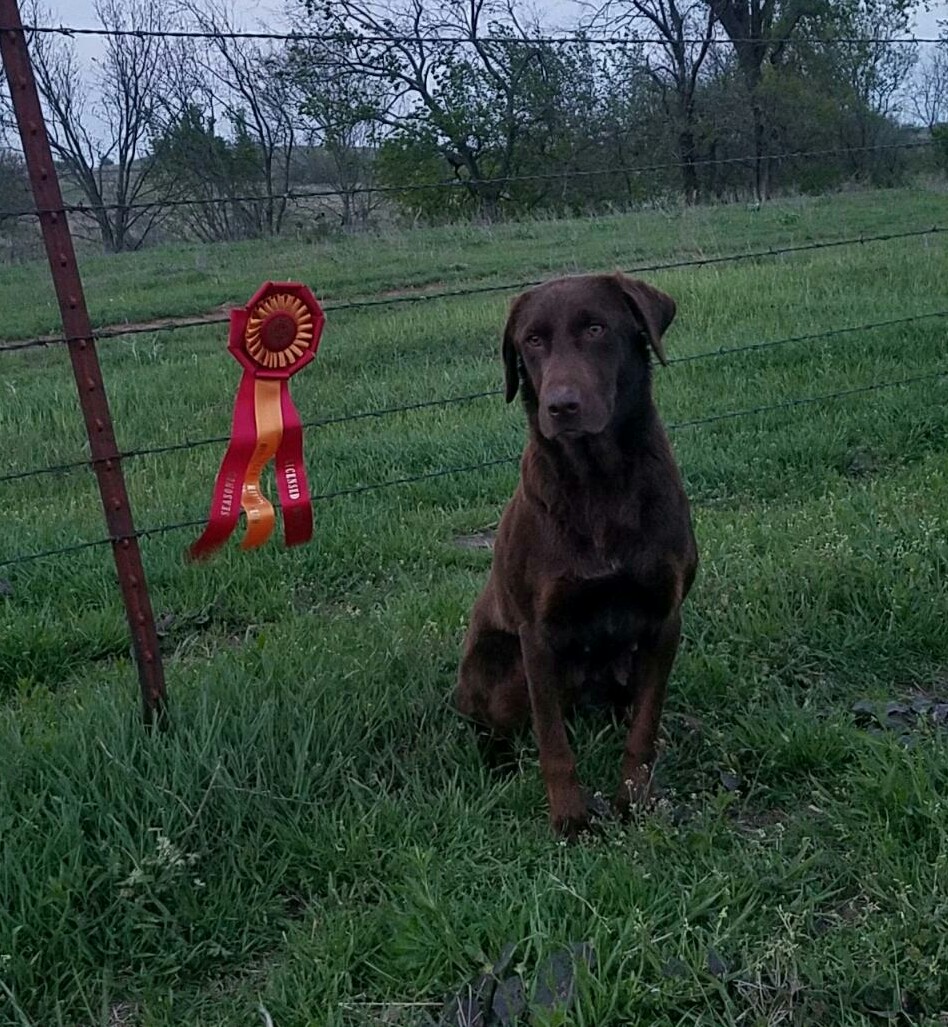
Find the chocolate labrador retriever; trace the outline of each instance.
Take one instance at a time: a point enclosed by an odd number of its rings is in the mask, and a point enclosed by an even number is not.
[[[473,608],[454,699],[458,709],[497,737],[508,737],[532,718],[554,831],[571,836],[588,824],[589,813],[564,724],[564,711],[601,697],[629,714],[617,804],[621,812],[648,796],[666,684],[680,640],[681,608],[696,573],[697,553],[688,503],[669,442],[650,394],[650,349],[665,364],[662,336],[676,314],[674,300],[645,283],[617,274],[559,278],[522,294],[512,303],[503,341],[507,402],[520,390],[530,426],[518,487],[500,522],[489,581]]]

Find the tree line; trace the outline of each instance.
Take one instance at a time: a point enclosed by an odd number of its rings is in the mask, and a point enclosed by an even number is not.
[[[517,0],[291,0],[288,24],[302,39],[244,38],[229,0],[97,0],[95,10],[105,34],[92,67],[81,62],[74,38],[34,32],[29,43],[56,158],[71,199],[84,205],[82,228],[109,252],[167,239],[234,240],[357,226],[395,218],[430,221],[599,211],[638,204],[720,201],[829,190],[853,179],[884,186],[921,170],[948,170],[948,27],[937,45],[892,43],[909,32],[917,0],[606,0],[595,9],[580,4],[574,23],[553,32]],[[16,148],[8,103],[3,105],[7,145],[0,156],[0,199],[7,210],[25,205],[28,192]],[[31,0],[23,15],[32,25],[53,23],[39,0]],[[167,34],[181,28],[201,33],[191,39]]]

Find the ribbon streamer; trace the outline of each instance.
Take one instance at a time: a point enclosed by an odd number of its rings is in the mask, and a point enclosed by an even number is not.
[[[323,312],[310,290],[299,283],[267,283],[257,292],[246,307],[232,310],[228,348],[245,369],[235,399],[230,440],[213,489],[208,525],[199,539],[190,547],[189,557],[196,560],[208,557],[230,537],[243,509],[247,525],[241,549],[255,549],[270,539],[275,523],[275,509],[261,489],[261,476],[269,461],[275,460],[275,475],[283,519],[285,545],[299,545],[312,538],[313,524],[310,494],[303,459],[302,425],[288,388],[288,379],[315,356],[325,319]]]

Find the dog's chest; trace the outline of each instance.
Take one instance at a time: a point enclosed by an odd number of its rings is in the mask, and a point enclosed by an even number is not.
[[[636,646],[664,617],[674,603],[675,577],[671,565],[652,564],[647,573],[633,562],[602,568],[601,572],[582,578],[559,578],[552,583],[544,598],[542,619],[547,628],[552,645],[561,656],[586,662],[610,662]]]

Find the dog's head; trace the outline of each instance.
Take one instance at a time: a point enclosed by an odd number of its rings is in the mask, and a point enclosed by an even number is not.
[[[600,434],[643,407],[649,400],[650,348],[662,364],[667,363],[661,338],[675,316],[676,306],[671,297],[645,283],[620,274],[562,277],[523,293],[512,304],[504,334],[503,345],[507,402],[512,401],[520,387],[529,417],[546,439],[565,439]]]

